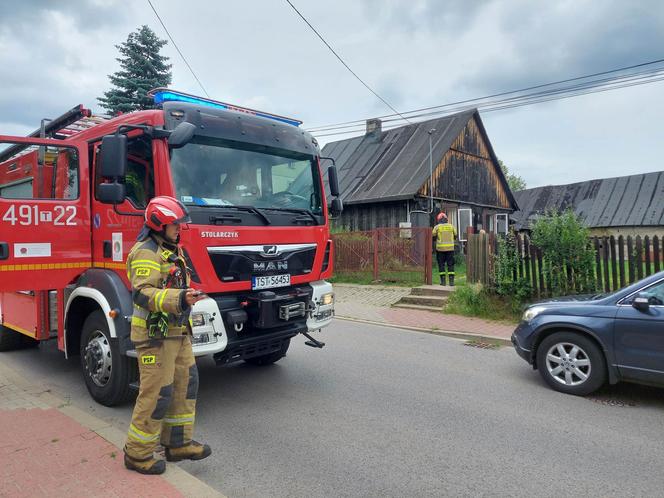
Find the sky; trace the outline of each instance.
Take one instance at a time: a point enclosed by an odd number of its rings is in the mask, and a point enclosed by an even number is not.
[[[291,0],[362,79],[401,112],[491,94],[664,58],[664,5],[661,1],[519,0]],[[393,113],[346,70],[284,0],[152,0],[163,21],[212,98],[304,120],[305,128]],[[95,99],[111,86],[107,76],[119,69],[116,46],[140,25],[147,24],[162,38],[168,38],[146,0],[65,0],[0,1],[0,133],[25,135],[38,127],[42,117],[54,117],[80,103],[102,113]],[[531,187],[663,170],[662,122],[664,115],[664,81],[655,83],[481,115],[496,154]],[[203,92],[170,42],[162,50],[173,65],[173,88],[202,96]],[[320,137],[321,142],[349,137]]]

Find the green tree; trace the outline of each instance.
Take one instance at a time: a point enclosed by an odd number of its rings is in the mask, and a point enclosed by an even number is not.
[[[526,183],[524,179],[520,176],[515,174],[510,174],[508,167],[504,164],[502,160],[498,160],[500,166],[503,173],[506,178],[509,187],[512,192],[526,189]]]
[[[562,213],[552,212],[538,218],[533,227],[532,234],[532,241],[542,252],[544,273],[547,278],[550,293],[555,296],[579,292],[595,292],[594,265],[594,252],[590,245],[588,228],[584,226],[581,220],[570,209]]]
[[[160,39],[148,26],[143,25],[134,32],[130,33],[126,41],[116,46],[122,56],[116,59],[120,63],[121,69],[108,77],[113,87],[108,91],[104,92],[104,97],[98,98],[100,105],[112,114],[131,112],[136,110],[156,108],[153,100],[146,95],[149,90],[158,87],[166,87],[171,83],[172,75],[170,70],[172,65],[167,63],[169,59],[158,52],[168,41]]]

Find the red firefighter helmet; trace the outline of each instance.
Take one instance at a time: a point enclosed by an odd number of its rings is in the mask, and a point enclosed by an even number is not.
[[[441,222],[443,220],[447,221],[447,216],[444,212],[440,212],[436,217],[437,222]]]
[[[190,223],[191,221],[187,208],[181,202],[174,198],[167,196],[159,196],[152,199],[149,203],[145,211],[145,224],[152,230],[158,232],[162,231],[166,225],[173,224]]]

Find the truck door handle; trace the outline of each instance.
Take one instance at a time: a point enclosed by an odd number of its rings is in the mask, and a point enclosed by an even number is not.
[[[0,242],[0,260],[8,259],[9,255],[9,247],[8,243],[4,242]]]

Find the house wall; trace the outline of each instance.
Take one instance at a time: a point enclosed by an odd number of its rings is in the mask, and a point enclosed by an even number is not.
[[[489,152],[488,144],[474,117],[469,121],[440,162],[433,170],[433,197],[511,210],[507,192],[501,181]],[[417,194],[425,197],[429,197],[430,183],[426,182]]]
[[[375,228],[392,227],[398,227],[400,222],[405,222],[408,218],[408,214],[407,201],[403,201],[346,205],[340,218],[333,220],[332,225],[334,229],[354,231],[363,230],[370,230]],[[415,209],[411,200],[411,205],[410,210]]]

